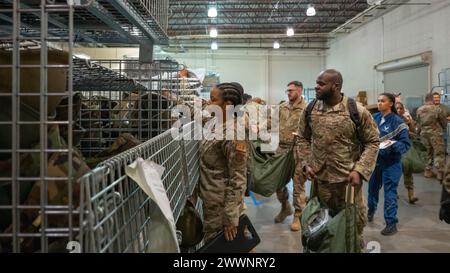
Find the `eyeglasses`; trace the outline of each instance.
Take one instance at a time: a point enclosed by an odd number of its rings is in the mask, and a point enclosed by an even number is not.
[[[295,92],[298,90],[294,89],[287,89],[289,90],[285,90],[285,92],[286,94]]]

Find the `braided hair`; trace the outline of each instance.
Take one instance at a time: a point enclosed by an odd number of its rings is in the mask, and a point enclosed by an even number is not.
[[[233,82],[229,83],[222,83],[217,85],[216,88],[218,88],[221,92],[222,97],[224,101],[230,101],[233,105],[234,106],[239,105],[243,103],[244,90],[240,84],[238,83]]]

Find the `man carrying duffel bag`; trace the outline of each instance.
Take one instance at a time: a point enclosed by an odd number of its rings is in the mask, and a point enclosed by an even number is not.
[[[351,99],[341,93],[343,81],[341,73],[333,69],[329,69],[320,73],[316,81],[316,99],[309,104],[301,117],[299,125],[299,137],[296,143],[298,152],[303,155],[302,167],[307,177],[317,185],[317,194],[320,198],[321,202],[331,209],[336,210],[345,204],[345,188],[349,184],[355,187],[355,204],[358,208],[357,213],[357,222],[358,240],[363,246],[362,233],[367,220],[367,209],[361,188],[363,181],[368,181],[374,169],[379,150],[379,132],[376,124],[368,110]]]
[[[305,208],[301,217],[302,243],[304,252],[309,253],[356,253],[361,252],[361,243],[358,238],[357,225],[356,219],[357,215],[357,207],[354,201],[354,187],[347,184],[345,203],[340,207],[336,209],[329,209],[326,205],[322,203],[318,195],[314,182],[311,188],[310,200]]]

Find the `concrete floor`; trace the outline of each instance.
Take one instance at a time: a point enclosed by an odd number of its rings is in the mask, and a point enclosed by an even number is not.
[[[366,226],[364,233],[364,237],[366,244],[371,241],[379,242],[380,252],[423,252],[427,253],[438,252],[445,252],[450,253],[450,226],[438,219],[439,204],[442,187],[437,180],[424,178],[422,174],[415,174],[414,180],[418,202],[414,205],[409,204],[406,190],[401,179],[398,192],[400,197],[398,204],[398,233],[392,236],[384,236],[379,233],[385,226],[383,215],[383,188],[380,192],[380,203],[374,221]],[[283,223],[275,224],[273,219],[280,209],[280,205],[275,196],[267,198],[256,195],[256,201],[246,197],[247,213],[261,238],[261,242],[257,249],[257,253],[295,253],[302,252],[300,237],[300,232],[290,232],[291,215]],[[365,183],[364,192],[367,197],[367,183]],[[309,182],[307,182],[307,190],[309,194]],[[291,182],[288,189],[292,192]]]

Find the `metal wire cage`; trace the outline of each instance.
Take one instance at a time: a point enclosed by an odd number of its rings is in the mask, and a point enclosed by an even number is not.
[[[162,179],[173,213],[175,221],[177,221],[184,207],[186,200],[191,193],[189,192],[197,183],[193,177],[199,178],[199,159],[198,154],[195,150],[198,146],[198,141],[194,140],[187,142],[179,138],[184,135],[191,134],[195,128],[193,121],[183,127],[181,136],[174,138],[174,131],[179,129],[173,128],[142,144],[101,163],[99,167],[83,177],[81,183],[86,202],[80,210],[86,211],[87,218],[83,219],[85,228],[79,237],[84,252],[147,252],[152,243],[152,234],[148,233],[153,222],[150,216],[156,205],[139,187],[136,183],[126,176],[124,168],[140,157],[144,159],[153,161],[165,168]],[[186,144],[191,147],[186,150]]]
[[[79,163],[71,148],[72,144],[71,130],[72,126],[72,67],[73,21],[74,5],[64,1],[11,1],[1,0],[0,5],[0,15],[4,23],[0,29],[0,104],[2,108],[0,122],[0,252],[50,252],[65,249],[67,242],[73,240],[78,230],[78,221],[79,185],[74,181],[78,171],[74,164]],[[67,18],[67,29],[61,32],[49,31],[49,16],[56,16]],[[69,97],[69,102],[65,107],[66,117],[56,115],[56,107],[63,97]],[[67,48],[65,53],[49,49],[54,42]],[[59,130],[65,130],[70,133],[67,139],[59,138]],[[30,28],[31,23],[40,24],[40,28]],[[21,7],[23,3],[27,4],[26,8]]]
[[[80,104],[79,113],[76,120],[79,130],[75,130],[77,145],[85,156],[93,156],[110,146],[121,133],[132,133],[138,140],[145,141],[171,128],[174,121],[170,111],[179,100],[172,88],[180,81],[176,78],[179,66],[176,62],[171,62],[156,61],[152,63],[142,63],[132,60],[95,60],[89,61],[76,59],[74,73],[74,90],[82,93]]]
[[[155,64],[138,73],[144,80],[140,82],[122,73],[73,57],[75,8],[86,7],[97,1],[81,0],[0,0],[0,105],[2,109],[0,116],[0,252],[65,252],[73,247],[76,252],[81,245],[89,246],[87,250],[120,251],[141,251],[146,249],[146,244],[126,246],[132,238],[139,237],[141,242],[150,235],[139,232],[151,221],[144,212],[154,209],[138,189],[121,188],[121,181],[111,184],[111,176],[121,174],[118,166],[104,174],[105,165],[89,174],[89,184],[85,178],[78,180],[89,169],[83,161],[83,157],[74,147],[84,147],[95,152],[108,145],[110,140],[123,129],[133,132],[141,139],[147,140],[171,127],[170,110],[172,101],[162,95],[163,81],[158,81],[166,71],[173,71],[178,68]],[[89,134],[86,138],[82,125],[105,121],[101,115],[103,108],[93,108],[103,100],[94,96],[107,96],[109,100],[118,100],[117,118],[108,119],[113,124],[109,133],[102,131],[97,140]],[[125,230],[114,233],[111,226],[110,207],[122,202],[127,206],[142,205],[130,215],[123,214],[127,211],[121,208],[114,216],[123,218]],[[139,5],[146,9],[158,4],[160,15],[152,12],[152,17],[159,16],[162,21],[156,22],[164,28],[164,7],[168,6],[168,1],[143,1],[132,1],[135,8]],[[185,182],[168,190],[173,192],[174,211],[179,211],[184,199]],[[74,87],[87,97],[88,109],[74,103]],[[160,152],[167,156],[173,152],[180,153],[181,146],[167,143],[168,147]],[[176,167],[166,179],[181,180],[176,171],[185,173],[185,169]],[[80,145],[83,137],[89,141],[98,141],[99,145]],[[92,224],[96,219],[105,219],[96,230]],[[169,160],[167,164],[180,165],[181,157],[176,162]],[[96,248],[89,242],[101,242],[101,248]],[[100,112],[100,118],[92,118],[92,113]],[[126,109],[129,104],[137,105],[137,109]],[[112,113],[110,101],[106,112]],[[141,122],[142,126],[133,126],[134,122]],[[130,197],[128,202],[122,200],[123,196]],[[102,188],[111,195],[97,191]],[[101,74],[103,78],[92,79]],[[145,103],[152,104],[145,109]],[[89,195],[96,191],[99,195]],[[99,81],[108,77],[108,81]],[[89,129],[98,128],[93,125]]]

